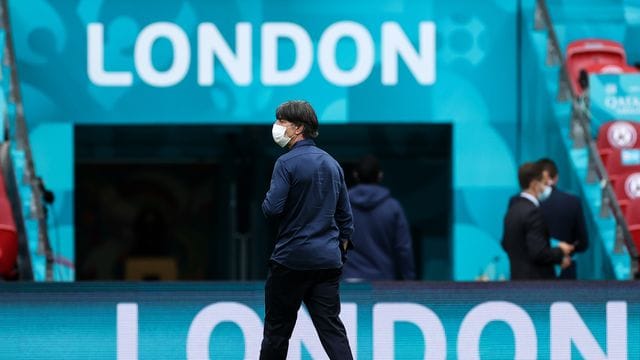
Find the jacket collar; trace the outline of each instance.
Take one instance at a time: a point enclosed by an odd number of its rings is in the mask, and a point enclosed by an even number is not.
[[[310,139],[304,139],[297,142],[292,146],[290,150],[293,150],[294,148],[308,146],[315,146],[315,144],[314,140]]]
[[[537,208],[540,204],[539,200],[537,198],[530,194],[525,192],[521,192],[520,195],[522,197],[527,199],[533,203]]]

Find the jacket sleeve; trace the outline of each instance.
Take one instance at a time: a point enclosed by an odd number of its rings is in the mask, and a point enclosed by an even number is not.
[[[283,213],[284,207],[288,196],[290,185],[288,172],[280,160],[275,162],[269,189],[262,204],[262,211],[266,218],[277,216]]]
[[[524,215],[528,217],[525,219],[526,227],[526,237],[525,239],[528,256],[536,263],[541,264],[560,264],[564,256],[563,252],[558,248],[551,248],[548,240],[544,232],[545,227],[543,218],[541,212],[537,210]]]
[[[341,179],[341,183],[334,218],[339,229],[340,241],[348,241],[348,249],[353,248],[353,245],[351,241],[352,234],[354,230],[353,217],[347,189],[343,174],[340,171]]]
[[[576,217],[574,221],[574,240],[575,252],[582,252],[586,251],[589,245],[588,235],[585,224],[584,216],[581,204],[579,199],[577,199],[577,208],[575,212],[576,213]]]
[[[408,222],[405,216],[404,212],[399,204],[397,204],[395,237],[394,250],[396,267],[399,271],[402,280],[415,280],[416,277],[415,272],[414,259],[412,247],[412,241]]]

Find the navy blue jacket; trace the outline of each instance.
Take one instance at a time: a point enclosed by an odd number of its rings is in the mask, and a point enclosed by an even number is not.
[[[390,196],[389,190],[379,185],[373,184],[361,184],[352,188],[349,192],[349,196],[352,206],[355,228],[353,236],[354,248],[348,252],[348,260],[343,269],[343,279],[354,278],[366,280],[382,280],[415,279],[414,263],[411,238],[408,223],[400,204]]]
[[[274,166],[270,187],[262,204],[262,211],[266,217],[276,217],[279,221],[278,235],[271,259],[280,264],[295,270],[330,269],[341,268],[342,262],[341,241],[351,240],[353,229],[352,214],[342,168],[329,154],[315,146],[314,140],[305,139],[298,142],[286,153],[279,157]]]
[[[580,199],[576,196],[559,190],[554,186],[548,199],[541,203],[540,208],[544,219],[549,229],[551,237],[566,242],[575,246],[575,252],[584,252],[588,247],[588,236],[585,227],[585,222]]]

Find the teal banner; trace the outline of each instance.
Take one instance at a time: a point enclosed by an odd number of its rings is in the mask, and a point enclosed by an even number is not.
[[[515,68],[514,64],[515,38],[508,29],[515,25],[516,7],[512,1],[492,1],[481,4],[471,1],[438,2],[406,0],[379,1],[373,6],[366,2],[316,1],[292,4],[288,1],[226,1],[174,0],[158,3],[154,1],[88,0],[73,2],[28,0],[11,2],[11,12],[26,106],[35,122],[43,109],[59,121],[93,124],[102,123],[144,124],[169,123],[266,123],[272,122],[274,107],[290,98],[306,98],[314,104],[322,123],[419,121],[424,122],[474,121],[511,122],[514,109]]]
[[[640,356],[640,287],[637,283],[617,282],[566,283],[561,289],[546,283],[383,283],[343,285],[341,319],[345,325],[355,359],[581,359],[585,358],[636,359]],[[0,315],[2,319],[0,345],[3,359],[112,359],[125,360],[148,359],[258,359],[264,316],[262,283],[183,283],[179,284],[105,283],[78,283],[74,284],[6,284],[1,286]],[[307,311],[301,308],[289,347],[288,359],[327,359]]]
[[[640,121],[640,74],[599,74],[599,75],[589,75],[589,100],[590,112],[592,116],[591,129],[594,137],[597,136],[597,132],[601,125],[608,121],[617,120]]]
[[[167,1],[91,0],[69,1],[37,0],[10,0],[10,11],[24,103],[37,170],[57,196],[53,210],[57,223],[54,250],[72,263],[75,257],[74,238],[74,125],[94,125],[190,125],[271,124],[277,104],[290,99],[306,99],[314,105],[322,124],[380,123],[407,126],[417,123],[452,124],[453,218],[450,243],[452,258],[424,265],[426,273],[453,263],[452,278],[466,281],[485,276],[488,268],[492,279],[508,278],[508,264],[500,245],[502,217],[509,197],[516,192],[516,148],[518,125],[518,2],[507,0],[478,1],[466,0],[442,1],[395,0],[367,1],[238,1],[172,0]],[[62,279],[73,280],[73,271],[66,271]]]

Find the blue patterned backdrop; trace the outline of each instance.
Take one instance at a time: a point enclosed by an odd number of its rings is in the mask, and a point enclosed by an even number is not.
[[[306,98],[316,107],[321,123],[345,124],[357,122],[399,123],[448,123],[453,125],[453,185],[454,192],[453,251],[453,278],[460,280],[473,279],[494,260],[496,267],[495,278],[507,277],[507,261],[499,245],[502,218],[508,197],[516,191],[518,112],[517,71],[519,2],[507,0],[478,1],[468,0],[436,1],[399,0],[377,1],[314,1],[302,2],[257,0],[243,1],[170,0],[161,2],[146,0],[11,0],[10,10],[25,108],[37,169],[58,197],[54,210],[58,220],[58,252],[73,260],[73,200],[74,124],[267,124],[273,121],[273,110],[282,101],[293,98]],[[285,86],[264,85],[261,80],[263,63],[261,38],[265,23],[285,22],[297,25],[309,36],[313,57],[309,73],[297,83]],[[238,85],[217,61],[215,67],[215,84],[202,86],[198,82],[198,25],[213,22],[233,51],[238,23],[249,23],[252,79],[248,84]],[[415,66],[418,72],[434,71],[435,79],[420,82],[401,58],[398,62],[398,80],[394,85],[382,85],[383,50],[382,29],[384,23],[395,23],[415,50],[420,48],[419,25],[434,26],[435,36],[424,38],[423,67]],[[327,51],[320,53],[320,43],[327,29],[340,21],[349,21],[372,39],[372,54],[344,39],[336,44],[336,65],[345,71],[362,61],[365,67],[371,62],[370,74],[352,85],[342,86],[328,81],[319,63],[332,60]],[[160,73],[190,56],[184,79],[169,86],[159,87],[151,85],[140,76],[135,60],[137,50],[145,56],[139,36],[150,24],[168,22],[189,49],[175,55],[168,39],[159,39],[146,56]],[[130,85],[104,86],[91,81],[88,69],[88,31],[90,24],[98,25],[103,31],[103,41],[92,44],[103,49],[104,71],[130,74]],[[278,67],[283,71],[296,63],[295,51],[291,41],[279,41]],[[429,60],[428,48],[434,40],[435,62]],[[388,44],[397,43],[399,36],[393,36]]]

